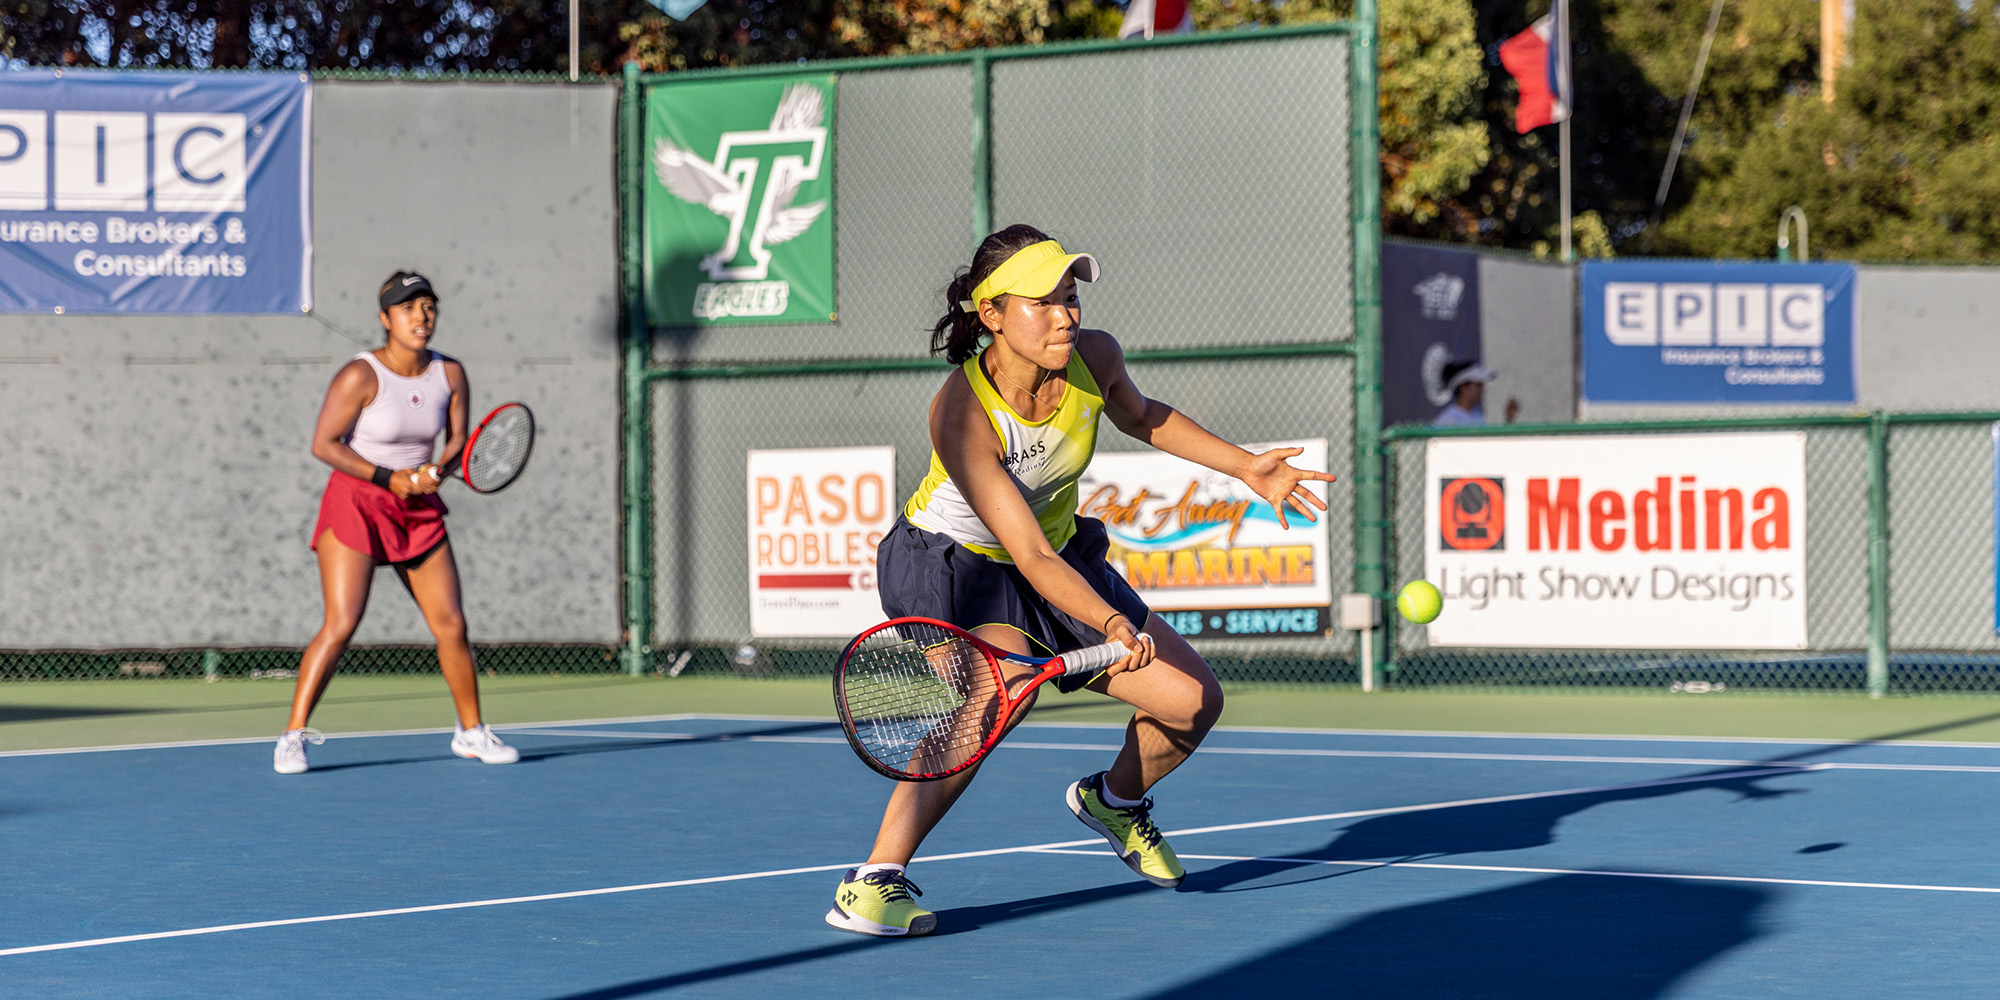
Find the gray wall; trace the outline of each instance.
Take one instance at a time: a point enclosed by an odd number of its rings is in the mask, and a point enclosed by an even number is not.
[[[310,428],[329,379],[348,356],[382,342],[373,297],[382,277],[402,266],[426,272],[442,295],[437,348],[466,362],[476,415],[509,398],[534,407],[541,429],[530,469],[512,490],[486,498],[446,486],[470,626],[476,641],[617,641],[618,254],[614,87],[463,83],[315,82],[312,154],[315,313],[311,316],[0,316],[0,648],[303,645],[321,620],[320,588],[308,538],[328,469],[308,454]],[[391,574],[382,571],[357,642],[426,641],[429,633]]]
[[[1577,367],[1574,305],[1575,272],[1571,267],[1484,253],[1478,261],[1482,360],[1497,376],[1487,388],[1484,401],[1489,423],[1501,423],[1508,399],[1520,400],[1519,423],[1565,422],[1575,419],[1577,400]]]

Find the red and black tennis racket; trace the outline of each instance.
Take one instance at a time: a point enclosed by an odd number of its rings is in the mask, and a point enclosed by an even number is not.
[[[512,484],[524,469],[532,449],[535,432],[534,416],[526,405],[519,402],[509,402],[495,408],[473,430],[463,451],[451,465],[440,470],[442,475],[458,475],[472,491],[484,494],[496,493]]]
[[[964,770],[980,761],[999,742],[1015,712],[1036,688],[1055,677],[1096,672],[1127,656],[1128,647],[1116,641],[1048,658],[1028,657],[999,649],[950,624],[926,618],[900,618],[878,625],[857,637],[842,654],[834,680],[835,700],[847,740],[865,763],[886,776],[904,781],[935,780]],[[1004,664],[1014,665],[1013,675],[1020,680],[1010,692]],[[1028,677],[1024,668],[1039,670]]]

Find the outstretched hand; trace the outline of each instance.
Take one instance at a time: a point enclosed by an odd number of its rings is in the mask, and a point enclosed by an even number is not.
[[[1254,456],[1247,470],[1241,477],[1242,481],[1273,506],[1282,528],[1289,529],[1286,511],[1287,505],[1310,523],[1318,521],[1314,510],[1326,510],[1326,503],[1302,485],[1309,481],[1332,482],[1337,478],[1329,473],[1294,468],[1286,461],[1303,453],[1302,447],[1274,449]]]

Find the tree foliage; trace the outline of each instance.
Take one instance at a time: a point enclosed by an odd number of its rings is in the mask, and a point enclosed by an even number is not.
[[[2000,147],[2000,0],[1857,0],[1851,59],[1833,105],[1818,100],[1818,0],[1729,0],[1723,14],[1661,224],[1650,224],[1659,179],[1708,16],[1708,3],[1679,0],[1574,0],[1571,20],[1575,103],[1570,132],[1576,234],[1582,251],[1765,256],[1784,206],[1805,207],[1818,252],[1882,258],[1967,259],[2000,255]],[[0,0],[0,54],[16,65],[562,72],[569,68],[566,0]],[[1556,127],[1515,134],[1516,83],[1499,67],[1496,46],[1548,10],[1541,0],[1378,0],[1384,228],[1396,234],[1530,248],[1552,244],[1558,227]],[[608,74],[629,61],[655,71],[849,57],[934,53],[1115,35],[1122,0],[711,0],[685,21],[673,21],[643,0],[579,0],[581,71]],[[1192,0],[1198,31],[1322,22],[1350,17],[1352,0]]]
[[[1814,255],[1874,259],[1973,260],[2000,257],[2000,137],[2000,5],[1993,0],[1859,0],[1849,48],[1854,62],[1841,72],[1830,107],[1814,89],[1798,88],[1774,102],[1769,114],[1749,123],[1721,169],[1712,167],[1693,180],[1691,195],[1662,231],[1663,240],[1674,250],[1705,255],[1769,256],[1780,214],[1787,205],[1801,205],[1809,219]]]
[[[1378,81],[1384,221],[1386,230],[1401,235],[1463,237],[1478,230],[1477,209],[1465,199],[1469,180],[1490,161],[1488,126],[1476,116],[1486,77],[1469,0],[1382,0],[1378,7],[1380,70]],[[1320,23],[1352,17],[1352,0],[1193,0],[1197,30],[1218,30],[1260,25]]]

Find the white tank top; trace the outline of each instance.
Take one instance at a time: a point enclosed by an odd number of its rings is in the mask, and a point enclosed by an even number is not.
[[[366,461],[392,469],[415,468],[432,459],[437,436],[446,425],[451,390],[445,374],[446,356],[432,350],[428,366],[416,377],[403,377],[387,369],[371,351],[363,351],[354,356],[367,362],[375,372],[378,386],[374,398],[361,412],[346,443]]]

